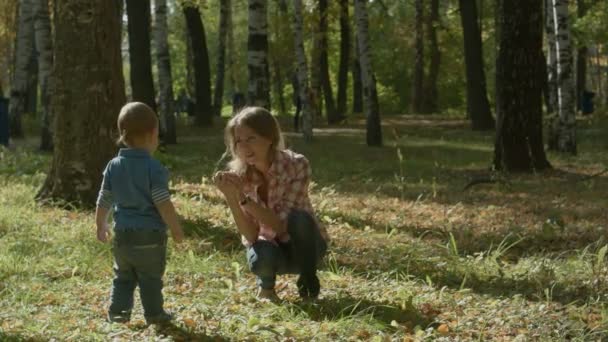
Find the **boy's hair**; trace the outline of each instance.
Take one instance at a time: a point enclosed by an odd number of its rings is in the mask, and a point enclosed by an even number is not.
[[[228,164],[228,167],[240,174],[245,174],[247,171],[247,164],[240,160],[237,156],[235,142],[235,130],[237,126],[242,125],[246,126],[251,129],[257,134],[271,141],[271,150],[275,151],[284,149],[284,142],[279,124],[275,117],[267,110],[261,107],[243,107],[227,124],[224,133],[225,143],[230,152],[232,159]]]
[[[152,132],[158,125],[158,119],[154,111],[146,104],[139,102],[131,102],[126,104],[122,107],[118,117],[117,124],[118,130],[120,135],[116,143],[131,146],[134,140]]]

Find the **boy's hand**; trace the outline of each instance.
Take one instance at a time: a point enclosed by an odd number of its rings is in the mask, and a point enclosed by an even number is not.
[[[110,236],[110,232],[107,225],[102,225],[104,226],[98,226],[97,229],[97,238],[100,242],[105,243],[109,241]]]
[[[171,232],[173,240],[178,244],[183,242],[184,238],[184,234],[182,229],[180,228],[176,228],[178,229],[171,229]]]

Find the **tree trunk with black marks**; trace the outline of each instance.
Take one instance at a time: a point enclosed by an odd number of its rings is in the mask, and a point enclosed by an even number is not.
[[[529,172],[542,170],[551,167],[546,158],[542,136],[542,101],[541,97],[542,75],[537,65],[542,58],[542,22],[543,14],[541,1],[519,0],[502,1],[499,17],[499,52],[497,58],[497,78],[501,80],[498,85],[498,102],[499,111],[493,164],[496,169],[511,172]]]
[[[294,0],[294,36],[295,50],[297,65],[297,74],[299,94],[302,110],[302,131],[305,141],[310,142],[313,137],[313,118],[310,100],[310,89],[308,83],[308,69],[305,49],[304,45],[303,16],[302,0]]]
[[[383,146],[379,108],[378,97],[376,87],[376,81],[373,70],[371,56],[371,48],[369,38],[367,7],[367,0],[355,0],[355,14],[357,26],[357,34],[359,45],[361,67],[363,87],[364,108],[366,119],[366,141],[368,146]]]
[[[35,13],[35,39],[38,52],[38,63],[40,90],[40,95],[42,111],[41,130],[41,138],[40,149],[43,151],[53,151],[52,130],[52,118],[49,103],[49,78],[53,65],[53,50],[51,32],[51,26],[50,22],[48,0],[37,0],[34,7]]]
[[[9,110],[10,131],[12,137],[20,138],[24,136],[22,125],[22,117],[26,110],[27,97],[28,93],[28,66],[32,58],[34,47],[33,0],[21,0],[19,3],[18,26],[17,31],[15,53],[15,67],[11,87]]]
[[[162,131],[163,142],[167,144],[177,144],[177,138],[175,116],[175,109],[172,74],[168,41],[167,12],[167,0],[155,0],[155,25],[154,25],[156,52],[156,58],[158,74],[159,98],[159,113]]]
[[[328,38],[328,4],[327,0],[318,0],[319,10],[319,57],[320,81],[322,89],[327,119],[328,124],[336,123],[340,119],[336,114],[336,110],[329,72],[329,62],[328,53],[329,49]]]
[[[53,95],[50,107],[55,120],[53,161],[45,182],[37,196],[39,200],[93,207],[95,203],[102,178],[102,170],[115,153],[116,121],[121,106],[126,102],[122,70],[120,24],[116,4],[112,1],[68,0],[54,0],[53,16],[54,67],[51,75],[53,82]]]
[[[551,6],[551,14],[553,17],[553,26],[555,34],[554,44],[548,48],[555,50],[556,62],[557,100],[557,113],[550,127],[549,149],[571,154],[576,155],[577,151],[576,140],[576,127],[575,86],[573,74],[573,59],[570,32],[568,6],[569,0],[550,0]]]
[[[340,0],[340,53],[339,62],[338,81],[337,104],[336,112],[338,117],[345,117],[346,113],[348,80],[348,74],[350,58],[350,43],[351,37],[350,30],[349,7],[348,0]]]
[[[267,0],[248,0],[248,11],[249,15],[248,22],[248,67],[249,75],[248,98],[248,103],[253,106],[259,106],[270,110],[270,91],[269,72],[268,49],[268,35]]]
[[[154,85],[152,73],[150,29],[150,0],[126,0],[126,5],[128,21],[129,53],[132,99],[146,104],[156,111],[156,106]]]

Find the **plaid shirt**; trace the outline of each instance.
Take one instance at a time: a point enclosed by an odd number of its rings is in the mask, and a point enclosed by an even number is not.
[[[301,155],[289,150],[276,151],[275,157],[267,173],[267,204],[258,197],[258,189],[261,183],[254,180],[244,181],[244,192],[251,199],[264,207],[272,209],[279,217],[285,223],[291,210],[296,209],[305,210],[314,217],[315,216],[308,193],[308,189],[311,175],[311,169],[308,161],[305,156]],[[243,211],[260,227],[258,239],[273,241],[276,239],[283,242],[289,241],[289,236],[286,232],[278,236],[271,228],[258,222],[244,210]],[[319,225],[320,228],[324,234],[324,228]]]

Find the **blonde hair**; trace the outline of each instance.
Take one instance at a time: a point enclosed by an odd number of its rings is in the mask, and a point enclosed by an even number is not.
[[[134,140],[142,137],[151,132],[158,127],[158,119],[154,111],[146,104],[139,102],[131,102],[126,104],[122,107],[117,120],[117,125],[120,136],[117,141],[117,144],[123,144],[129,146],[133,144]]]
[[[255,170],[251,168],[243,161],[239,159],[236,152],[235,137],[235,130],[237,126],[244,125],[251,129],[257,134],[271,141],[271,152],[282,150],[285,148],[280,126],[275,117],[267,110],[261,107],[245,107],[226,124],[224,135],[225,144],[230,154],[232,159],[228,164],[228,168],[240,174],[248,177],[252,177]]]

